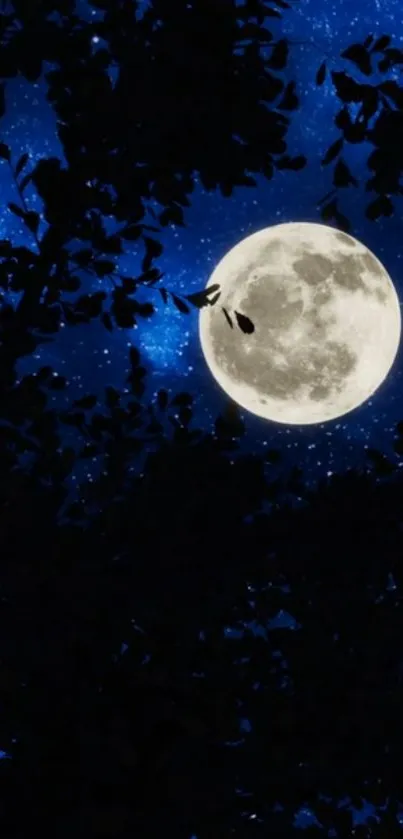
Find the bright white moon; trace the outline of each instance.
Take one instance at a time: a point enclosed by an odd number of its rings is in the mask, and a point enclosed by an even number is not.
[[[201,346],[207,363],[214,377],[226,393],[242,407],[263,418],[285,424],[312,424],[331,420],[352,411],[368,399],[386,378],[397,354],[401,330],[400,304],[393,284],[383,265],[368,248],[351,236],[323,224],[299,222],[281,224],[259,231],[243,240],[228,252],[214,270],[207,285],[219,283],[222,295],[216,304],[201,309],[199,322]],[[236,324],[235,311],[248,316],[255,326],[253,334],[244,334]],[[230,328],[221,307],[228,311],[235,327]]]

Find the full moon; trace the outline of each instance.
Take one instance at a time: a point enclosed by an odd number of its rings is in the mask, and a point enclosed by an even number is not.
[[[218,301],[201,309],[199,324],[201,347],[211,373],[223,390],[240,406],[260,417],[280,423],[307,425],[331,420],[342,416],[363,404],[379,387],[388,375],[398,350],[401,330],[400,304],[393,284],[383,265],[367,247],[352,236],[324,224],[299,222],[281,224],[261,230],[242,240],[221,259],[209,279],[207,286],[219,283],[221,294]],[[247,316],[255,326],[254,332],[246,335],[238,326],[234,312]],[[233,325],[232,329],[222,309],[227,311]]]

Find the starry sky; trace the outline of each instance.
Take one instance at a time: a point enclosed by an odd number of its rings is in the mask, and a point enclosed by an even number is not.
[[[339,134],[332,120],[340,106],[328,77],[321,89],[315,86],[315,75],[320,64],[327,59],[329,69],[345,69],[338,54],[350,43],[363,40],[367,35],[393,34],[393,47],[403,42],[403,23],[400,0],[291,0],[289,10],[284,10],[282,21],[270,20],[270,30],[293,41],[284,80],[296,80],[301,109],[291,114],[292,121],[287,139],[289,155],[304,154],[309,163],[301,172],[278,171],[271,183],[260,177],[256,189],[236,188],[231,198],[223,198],[220,193],[206,193],[199,184],[191,197],[191,207],[185,209],[186,228],[167,228],[161,233],[165,251],[157,264],[165,274],[164,283],[171,291],[187,294],[204,288],[215,265],[241,239],[262,228],[286,221],[321,221],[317,203],[331,188],[331,167],[322,169],[320,159]],[[19,362],[20,376],[48,364],[70,381],[67,391],[52,398],[68,402],[89,392],[101,394],[106,384],[124,389],[128,366],[128,349],[133,343],[139,347],[149,371],[147,395],[150,400],[160,387],[173,393],[186,389],[195,395],[195,423],[209,431],[226,398],[207,370],[199,342],[197,309],[184,317],[171,305],[165,307],[157,291],[148,290],[144,298],[156,303],[156,314],[148,321],[142,321],[132,334],[125,329],[110,333],[96,321],[84,327],[64,327],[50,344],[45,345],[32,357]],[[365,447],[379,448],[397,460],[392,449],[395,424],[403,418],[402,355],[400,350],[388,378],[370,400],[346,416],[318,426],[288,426],[271,423],[245,413],[246,433],[240,450],[260,453],[267,447],[282,451],[285,468],[302,467],[308,485],[313,485],[319,477],[365,464]],[[11,146],[14,161],[28,151],[32,165],[42,157],[57,156],[65,163],[62,148],[57,136],[55,116],[46,98],[47,85],[44,79],[33,85],[19,78],[6,82],[7,112],[1,123],[1,140]],[[402,301],[403,297],[403,251],[400,227],[402,214],[401,198],[396,201],[396,214],[391,218],[371,222],[364,217],[368,196],[362,188],[346,190],[339,204],[352,223],[352,234],[373,251],[388,271]],[[0,160],[0,239],[10,238],[14,245],[33,245],[28,234],[7,207],[8,201],[19,201],[7,164]],[[350,147],[345,160],[362,183],[367,176],[366,161],[370,148],[360,145]],[[121,273],[134,276],[140,272],[140,259],[134,253],[121,259]],[[80,0],[76,10],[88,21],[102,16]],[[40,200],[29,186],[25,195],[31,208],[41,212]],[[82,293],[108,286],[99,280],[96,286],[83,276]],[[315,819],[307,810],[296,817],[296,823],[302,826]],[[354,813],[356,822],[364,820],[373,809],[365,801],[363,811]],[[85,464],[85,477],[90,481],[97,464]],[[105,223],[111,233],[117,224],[111,219]],[[94,34],[94,51],[103,44]],[[339,805],[350,807],[348,798]],[[42,220],[39,234],[47,227]]]
[[[400,0],[291,0],[289,10],[284,10],[282,20],[270,19],[270,28],[276,37],[285,36],[292,41],[284,81],[296,80],[301,108],[292,113],[287,142],[289,155],[305,154],[309,164],[300,172],[278,171],[270,182],[258,177],[256,188],[236,188],[231,198],[223,198],[219,192],[206,193],[199,183],[185,212],[185,228],[166,227],[160,236],[165,251],[156,264],[166,274],[162,283],[175,292],[187,294],[204,288],[216,264],[238,241],[262,228],[286,221],[321,221],[318,202],[332,187],[332,167],[321,167],[320,160],[339,132],[332,121],[340,106],[328,75],[322,88],[315,87],[315,73],[325,59],[329,69],[353,71],[339,56],[347,45],[371,35],[392,34],[394,47],[403,42],[403,21],[399,12]],[[123,389],[128,369],[128,346],[137,345],[149,370],[147,396],[150,400],[160,387],[172,393],[185,389],[195,395],[195,422],[207,431],[213,428],[214,420],[223,407],[225,396],[209,372],[201,351],[198,334],[198,311],[183,316],[171,305],[165,306],[157,290],[146,290],[144,298],[155,302],[156,312],[152,319],[142,321],[133,331],[115,329],[112,335],[98,322],[82,327],[64,327],[52,342],[20,362],[20,376],[49,363],[56,372],[67,377],[70,385],[62,397],[68,402],[89,392],[101,394],[106,384]],[[288,427],[242,413],[247,428],[240,450],[259,453],[266,447],[280,449],[286,470],[295,465],[303,469],[307,485],[313,486],[318,478],[366,463],[365,450],[368,446],[384,451],[398,461],[392,448],[395,425],[403,417],[402,356],[400,350],[389,376],[372,398],[348,415],[321,425]],[[24,151],[29,153],[32,165],[43,156],[57,156],[65,163],[62,148],[57,136],[55,115],[46,98],[47,86],[44,78],[33,84],[19,78],[8,80],[6,91],[7,111],[1,125],[1,139],[11,146],[14,162]],[[401,199],[397,199],[395,216],[372,223],[364,217],[369,197],[362,186],[341,191],[339,207],[351,219],[352,234],[374,252],[391,276],[400,299],[403,295],[401,217]],[[30,244],[29,235],[7,208],[8,201],[19,201],[7,164],[0,161],[0,238],[11,238],[15,245]],[[363,183],[368,175],[366,162],[371,146],[357,145],[349,147],[345,157],[354,175]],[[134,277],[140,271],[141,254],[133,253],[121,257],[120,272]],[[76,9],[82,17],[95,23],[103,15],[80,0]],[[83,275],[82,293],[101,288],[110,291],[110,281],[90,281]],[[29,186],[25,195],[31,208],[41,212],[40,200]],[[94,26],[93,50],[103,46]],[[112,233],[118,226],[113,219],[106,219],[107,230]],[[47,228],[42,220],[39,234]],[[374,74],[369,82],[379,81]]]

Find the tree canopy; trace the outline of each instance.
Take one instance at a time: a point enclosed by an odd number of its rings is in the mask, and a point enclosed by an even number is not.
[[[197,174],[205,188],[229,196],[235,185],[255,186],[254,174],[275,179],[277,169],[298,170],[309,162],[286,144],[292,112],[298,113],[298,82],[286,82],[282,76],[292,44],[271,34],[269,21],[287,7],[285,0],[248,0],[243,6],[227,0],[155,0],[141,17],[133,0],[92,0],[91,7],[104,14],[89,22],[78,14],[73,0],[15,0],[0,4],[0,116],[4,116],[6,81],[20,74],[32,83],[44,76],[67,164],[45,156],[31,169],[27,153],[17,160],[0,134],[0,155],[17,186],[19,202],[8,205],[31,234],[31,247],[0,241],[0,706],[0,829],[5,839],[25,839],[33,830],[45,836],[119,839],[170,835],[181,838],[297,836],[294,818],[301,807],[313,810],[318,821],[304,835],[352,835],[352,813],[341,799],[359,809],[364,798],[382,809],[371,823],[355,828],[355,837],[397,837],[402,746],[401,480],[395,462],[371,448],[368,453],[369,472],[349,471],[308,491],[299,468],[282,478],[272,477],[280,453],[234,457],[245,428],[235,404],[226,404],[211,435],[194,426],[192,394],[159,392],[156,402],[146,405],[141,347],[131,346],[127,395],[106,383],[103,405],[90,393],[58,410],[49,405],[55,391],[69,391],[66,379],[46,366],[18,379],[15,365],[57,334],[62,322],[69,330],[99,317],[107,330],[130,329],[140,317],[153,317],[153,304],[138,301],[139,287],[155,287],[186,316],[190,306],[219,305],[218,288],[180,297],[161,284],[159,232],[168,224],[183,225]],[[393,214],[392,197],[400,194],[402,89],[387,73],[402,62],[403,54],[387,35],[348,46],[331,76],[341,107],[335,121],[340,133],[322,163],[333,166],[333,190],[322,202],[322,219],[347,230],[350,223],[339,207],[339,191],[358,183],[342,157],[348,143],[371,143],[368,218]],[[102,474],[71,500],[66,483],[77,462],[96,455],[103,458]],[[118,257],[133,251],[144,253],[140,277],[121,277]],[[30,182],[43,202],[46,232],[24,194]],[[84,272],[105,280],[105,291],[80,294]],[[373,85],[352,79],[349,67],[370,79],[374,69],[386,79]],[[269,624],[282,610],[294,619],[293,628]],[[76,429],[79,453],[64,439],[67,428]],[[396,428],[395,454],[402,455],[403,423]],[[315,81],[323,85],[329,67],[322,61]],[[106,233],[106,216],[116,219],[117,233]],[[132,468],[140,452],[147,455],[141,472]],[[296,495],[305,501],[297,511],[290,501]],[[351,117],[350,104],[361,105],[357,116]],[[101,39],[100,49],[92,50],[94,35]],[[237,326],[249,329],[238,312]]]

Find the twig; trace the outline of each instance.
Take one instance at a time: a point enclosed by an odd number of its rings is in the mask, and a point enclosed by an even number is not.
[[[11,160],[7,160],[12,173],[13,180],[17,188],[18,194],[24,210],[27,215],[30,211],[28,207],[24,196],[19,184],[18,179],[15,173],[15,171],[12,165]],[[33,235],[39,251],[41,248],[41,244],[36,231],[32,231],[30,227],[29,230]]]

